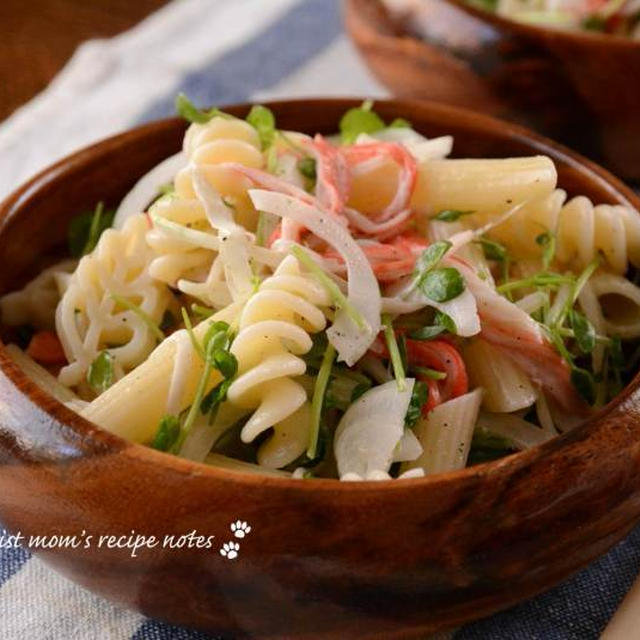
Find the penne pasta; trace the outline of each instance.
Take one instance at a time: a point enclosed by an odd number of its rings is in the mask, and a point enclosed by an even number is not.
[[[176,341],[169,338],[160,344],[152,353],[147,360],[108,389],[86,407],[81,413],[87,419],[121,437],[140,443],[149,443],[155,435],[159,423],[165,412],[176,352]],[[194,357],[192,366],[187,372],[179,405],[180,411],[189,407],[204,367],[202,359]],[[194,333],[198,339],[202,339],[212,321],[222,320],[230,323],[234,322],[240,310],[239,305],[232,305],[194,327]],[[220,381],[218,372],[213,372],[209,381],[208,390]]]
[[[445,209],[453,209],[474,212],[481,215],[487,214],[496,215],[507,211],[518,203],[536,200],[547,196],[555,189],[557,181],[557,173],[553,162],[546,156],[534,156],[523,158],[497,159],[451,159],[428,162],[420,167],[414,192],[411,202],[415,210],[420,214],[431,216]]]
[[[415,433],[423,448],[423,453],[415,460],[404,464],[401,470],[406,471],[416,468],[421,468],[428,474],[450,471],[463,468],[466,464],[467,459],[482,397],[482,392],[479,388],[469,393],[444,403],[436,407],[424,418],[419,421],[415,428]]]

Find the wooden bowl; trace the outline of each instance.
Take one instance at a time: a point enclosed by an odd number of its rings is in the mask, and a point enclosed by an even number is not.
[[[391,16],[380,0],[345,0],[345,20],[347,29],[372,71],[396,96],[429,99],[472,109],[525,124],[601,160],[620,175],[631,180],[640,180],[640,41],[583,31],[569,32],[523,24],[469,6],[462,0],[422,0],[429,17],[424,24],[428,37],[423,39],[411,33],[407,23]]]
[[[0,347],[0,519],[12,530],[28,535],[92,535],[88,548],[41,550],[39,556],[74,581],[110,599],[154,617],[214,632],[261,638],[409,638],[485,616],[550,587],[593,560],[626,534],[640,517],[640,383],[638,378],[588,424],[543,446],[491,463],[428,478],[388,482],[339,483],[333,480],[306,481],[240,474],[186,461],[119,439],[68,410],[26,377]],[[31,180],[0,205],[0,293],[15,287],[35,271],[42,257],[60,254],[70,217],[102,199],[115,204],[142,173],[178,149],[185,126],[180,120],[165,120],[118,135],[68,157]],[[513,156],[544,153],[556,160],[562,187],[598,201],[640,206],[638,198],[610,174],[559,146],[516,126],[442,105],[404,101],[380,101],[376,108],[384,118],[407,117],[426,136],[455,135],[457,156]],[[334,132],[341,114],[360,100],[283,101],[271,104],[280,126],[310,132]],[[99,548],[99,536],[187,534],[193,530],[215,538],[211,549],[144,548],[132,559],[130,549]],[[234,539],[228,526],[239,518],[253,529],[240,543],[239,557],[230,561],[217,552],[221,544]],[[228,110],[242,116],[248,108],[241,105]]]

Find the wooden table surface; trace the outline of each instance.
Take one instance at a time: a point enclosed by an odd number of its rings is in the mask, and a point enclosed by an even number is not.
[[[112,36],[131,27],[157,8],[165,4],[165,0],[0,0],[0,122],[19,106],[41,91],[70,58],[78,44],[87,39]]]

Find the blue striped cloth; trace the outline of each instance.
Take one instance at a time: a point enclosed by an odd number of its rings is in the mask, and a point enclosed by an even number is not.
[[[183,0],[171,4],[128,33],[110,40],[85,43],[49,89],[0,125],[0,197],[38,169],[77,147],[132,125],[172,114],[174,94],[184,90],[197,104],[218,104],[288,96],[352,94],[382,96],[385,92],[368,73],[343,34],[338,0]],[[41,639],[70,640],[78,639],[193,640],[209,637],[201,633],[174,627],[116,607],[62,578],[24,550],[0,550],[0,639],[5,640]],[[597,638],[633,581],[640,566],[640,528],[601,559],[570,580],[543,595],[490,618],[437,637],[458,640],[496,639],[585,640]]]

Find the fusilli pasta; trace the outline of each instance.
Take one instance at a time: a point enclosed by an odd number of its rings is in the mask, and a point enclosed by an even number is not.
[[[67,386],[77,385],[83,380],[91,364],[102,350],[108,349],[114,359],[116,375],[120,376],[140,364],[156,346],[156,339],[151,328],[140,315],[129,309],[121,308],[112,296],[120,296],[135,305],[153,321],[159,324],[170,301],[168,287],[150,277],[148,266],[152,253],[144,239],[149,226],[145,216],[140,215],[129,218],[122,230],[110,229],[103,233],[95,251],[81,259],[56,310],[56,328],[69,363],[60,373],[60,381]]]
[[[294,378],[305,373],[307,364],[298,356],[310,351],[312,344],[309,334],[321,331],[327,326],[325,316],[321,308],[331,303],[325,288],[301,273],[296,259],[290,256],[283,261],[272,277],[263,282],[258,293],[249,300],[240,317],[238,334],[231,348],[239,363],[238,377],[229,388],[228,401],[243,408],[256,409],[242,430],[242,440],[249,443],[269,428],[274,427],[274,434],[260,447],[258,458],[259,464],[273,468],[282,467],[296,459],[304,450],[308,442],[309,410],[306,391]]]

